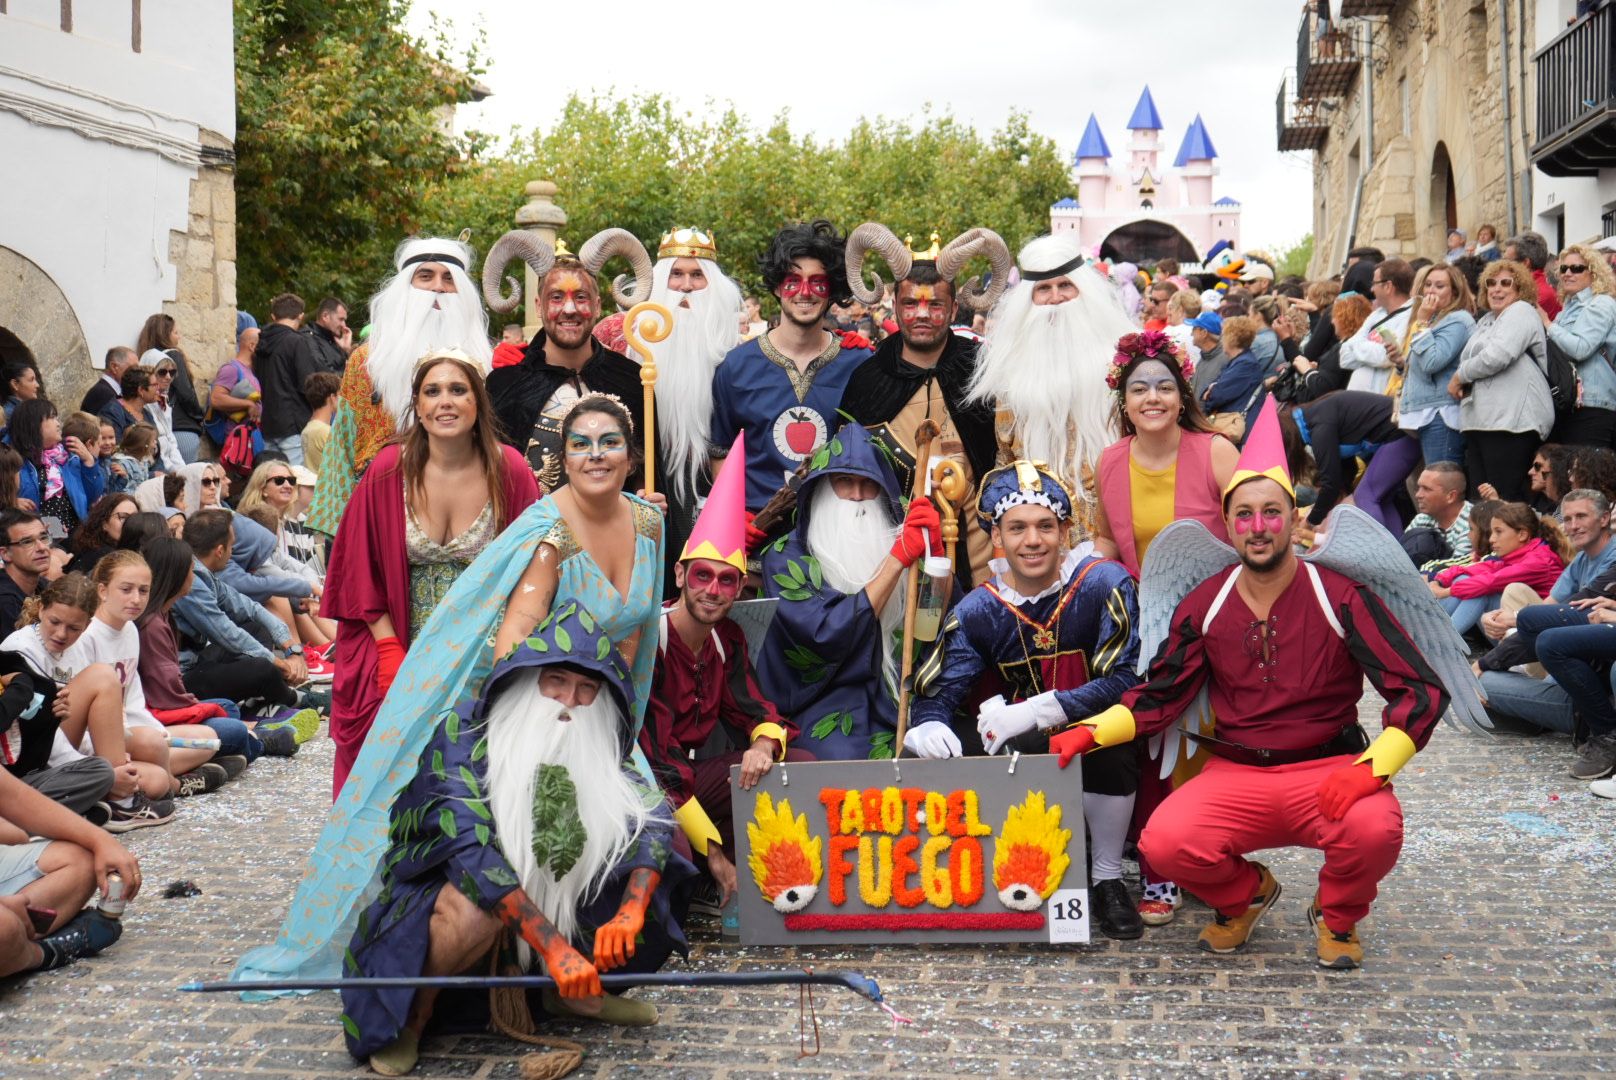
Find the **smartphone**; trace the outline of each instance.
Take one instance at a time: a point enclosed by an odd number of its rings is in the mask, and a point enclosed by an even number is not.
[[[37,908],[30,905],[24,907],[36,934],[43,935],[49,932],[57,917],[57,911],[53,909]]]

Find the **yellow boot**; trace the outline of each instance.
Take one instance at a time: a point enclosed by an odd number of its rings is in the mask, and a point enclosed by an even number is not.
[[[1237,951],[1244,947],[1258,921],[1280,896],[1282,887],[1266,866],[1253,860],[1252,864],[1259,872],[1260,878],[1256,892],[1245,912],[1237,916],[1230,917],[1214,912],[1214,922],[1203,929],[1199,937],[1199,947],[1203,950],[1218,953],[1228,953]]]
[[[1336,933],[1325,924],[1316,895],[1308,910],[1308,917],[1316,928],[1318,964],[1324,968],[1334,970],[1351,970],[1361,967],[1363,959],[1363,950],[1354,926],[1344,933]]]

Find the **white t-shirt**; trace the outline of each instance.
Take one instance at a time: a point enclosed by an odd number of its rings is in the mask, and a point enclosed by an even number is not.
[[[9,634],[0,645],[0,649],[23,656],[37,676],[54,679],[60,688],[72,675],[59,658],[52,656],[44,644],[35,623]],[[20,717],[0,738],[0,751],[8,765],[13,762],[21,744]],[[60,739],[62,745],[67,746],[65,739]]]
[[[30,667],[42,676],[52,678],[60,690],[87,664],[76,657],[77,643],[59,656],[50,652],[44,643],[37,624],[31,624],[13,632],[0,643],[0,648],[23,656],[29,663]],[[53,746],[47,762],[48,767],[57,767],[93,754],[93,747],[87,730],[79,746],[75,747],[58,728],[54,736]]]
[[[163,730],[163,726],[148,710],[138,669],[139,649],[138,632],[133,622],[126,623],[122,630],[116,630],[98,617],[93,617],[84,633],[64,656],[75,672],[95,663],[104,663],[112,667],[123,687],[126,729],[145,726]]]

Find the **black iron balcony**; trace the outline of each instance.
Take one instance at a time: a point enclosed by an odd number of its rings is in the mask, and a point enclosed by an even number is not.
[[[1381,17],[1390,15],[1400,4],[1403,0],[1341,0],[1340,11],[1342,17]]]
[[[1540,138],[1531,150],[1531,161],[1546,174],[1558,177],[1595,174],[1601,168],[1616,167],[1616,7],[1606,5],[1569,27],[1534,56],[1537,73],[1536,129]]]
[[[1328,123],[1324,116],[1323,103],[1320,99],[1297,99],[1294,90],[1294,77],[1288,72],[1282,80],[1276,101],[1278,146],[1279,151],[1318,150],[1323,146],[1328,134]]]
[[[1296,73],[1296,96],[1300,99],[1314,99],[1344,96],[1351,87],[1359,72],[1360,59],[1357,42],[1354,35],[1336,23],[1318,20],[1313,3],[1309,3],[1304,10],[1298,34]]]

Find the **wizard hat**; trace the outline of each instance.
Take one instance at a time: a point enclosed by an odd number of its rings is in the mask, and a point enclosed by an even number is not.
[[[743,432],[738,434],[714,481],[711,491],[680,556],[681,562],[693,559],[707,559],[726,563],[736,568],[744,575],[746,571],[745,445]]]
[[[1280,427],[1275,399],[1271,395],[1263,402],[1255,423],[1241,451],[1236,468],[1222,495],[1225,507],[1232,492],[1240,485],[1253,479],[1268,478],[1278,483],[1289,495],[1294,505],[1296,496],[1286,459],[1284,443]]]

